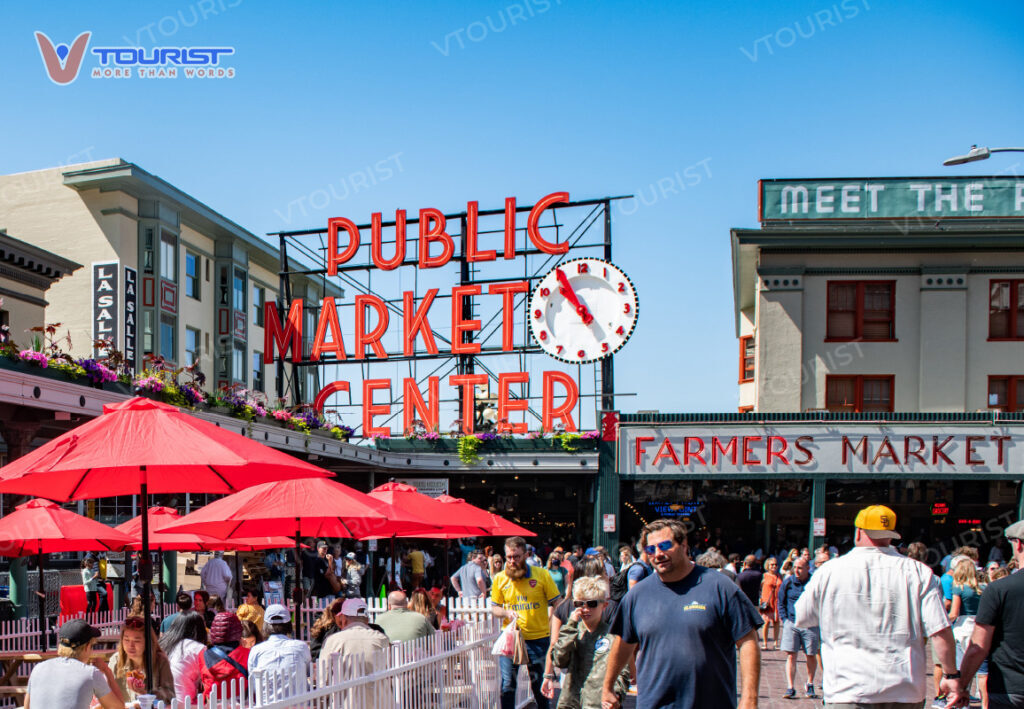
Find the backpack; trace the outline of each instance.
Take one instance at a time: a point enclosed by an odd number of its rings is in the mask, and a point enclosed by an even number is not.
[[[647,574],[647,569],[643,566],[641,562],[637,561],[625,569],[621,570],[613,576],[610,581],[610,599],[617,602],[622,599],[628,590],[628,576],[629,572],[635,565],[640,564],[644,571],[645,578]]]

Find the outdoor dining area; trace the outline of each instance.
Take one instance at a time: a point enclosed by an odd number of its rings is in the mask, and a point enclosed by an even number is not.
[[[0,707],[6,699],[22,706],[26,693],[27,670],[56,655],[56,626],[49,624],[43,605],[42,573],[47,553],[82,551],[137,551],[141,586],[146,690],[151,693],[154,676],[153,552],[276,549],[294,547],[297,577],[301,574],[303,538],[390,540],[393,553],[395,538],[418,537],[443,540],[531,533],[509,521],[451,496],[429,497],[408,485],[390,482],[364,494],[335,480],[332,472],[183,412],[176,407],[140,396],[121,403],[105,405],[103,413],[0,468],[0,493],[31,497],[0,521],[0,555],[17,559],[34,558],[39,568],[38,613],[33,626],[37,634],[21,633],[15,647],[4,641],[6,623],[0,623]],[[113,528],[66,509],[60,504],[120,495],[138,495],[140,516]],[[205,493],[224,496],[182,517],[173,508],[150,507],[150,495]],[[110,614],[108,625],[99,627],[94,655],[102,659],[113,653],[123,612]],[[475,614],[481,620],[472,637],[462,634],[458,643],[478,654],[493,626],[485,612]],[[304,600],[300,589],[288,604],[295,626],[295,637],[302,637]],[[459,653],[451,643],[437,645],[445,661],[437,667],[457,666],[462,676],[466,667],[451,662]],[[23,582],[19,601],[27,600]]]

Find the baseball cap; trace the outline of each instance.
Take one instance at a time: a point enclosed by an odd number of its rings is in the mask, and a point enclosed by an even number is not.
[[[1004,536],[1008,539],[1013,539],[1024,540],[1024,520],[1009,525],[1004,532]]]
[[[341,612],[342,616],[357,617],[367,617],[367,605],[364,600],[356,598],[347,598],[342,605]]]
[[[272,623],[283,623],[291,621],[291,614],[285,606],[276,603],[268,606],[265,611],[264,616],[264,621]]]
[[[354,552],[350,552],[346,554],[346,559],[355,560],[358,558]]]
[[[854,526],[865,531],[871,539],[900,539],[901,535],[895,531],[896,521],[896,515],[894,511],[883,505],[872,505],[859,511],[854,522]]]
[[[597,555],[599,553],[597,549],[593,547],[591,547],[586,549],[584,553],[585,556]]]
[[[101,632],[97,629],[90,625],[83,619],[74,619],[63,624],[59,631],[59,643],[65,647],[74,648],[87,644],[91,639],[96,638],[101,636]]]
[[[328,546],[326,542],[322,540],[317,543],[316,548],[318,549],[322,548],[326,548]]]

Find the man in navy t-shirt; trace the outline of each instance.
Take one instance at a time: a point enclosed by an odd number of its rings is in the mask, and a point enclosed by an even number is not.
[[[612,622],[611,632],[617,636],[610,652],[601,706],[610,709],[620,706],[612,687],[618,675],[638,645],[637,709],[696,709],[737,707],[736,688],[736,651],[738,647],[743,680],[739,709],[756,707],[760,670],[760,652],[757,641],[757,629],[763,622],[756,608],[736,584],[715,570],[695,566],[689,556],[685,528],[678,520],[663,519],[650,523],[642,532],[642,543],[655,573],[634,586],[623,599]]]

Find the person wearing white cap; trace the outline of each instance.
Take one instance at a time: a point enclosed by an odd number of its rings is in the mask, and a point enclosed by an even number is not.
[[[363,599],[351,598],[345,600],[338,615],[340,630],[327,637],[320,654],[320,678],[328,678],[334,668],[340,668],[340,660],[335,658],[354,656],[359,658],[357,663],[363,673],[368,674],[374,670],[374,665],[382,662],[386,656],[384,652],[390,645],[387,635],[370,627],[367,604]]]
[[[970,643],[961,663],[962,686],[967,687],[984,660],[988,658],[988,709],[1005,709],[1013,707],[1024,707],[1024,573],[1015,573],[990,583],[981,598]],[[1024,564],[1024,521],[1019,521],[1006,528],[1004,535],[1009,542],[1013,557],[1020,569]],[[965,693],[953,706],[967,706],[967,698]]]
[[[248,657],[248,669],[250,680],[257,688],[256,696],[267,701],[289,697],[303,687],[311,659],[310,649],[306,642],[292,638],[291,614],[285,606],[275,603],[268,606],[264,613],[263,635],[266,639],[252,648]],[[270,675],[264,680],[256,673],[266,673]],[[277,689],[267,694],[268,687]]]
[[[890,542],[901,537],[896,531],[896,514],[886,506],[874,505],[860,511],[855,520],[854,549],[815,571],[795,606],[796,628],[820,628],[824,671],[823,692],[828,709],[921,709],[926,697],[927,642],[930,637],[943,666],[942,687],[949,697],[959,696],[961,675],[956,671],[955,643],[939,585],[928,567],[899,553]]]

